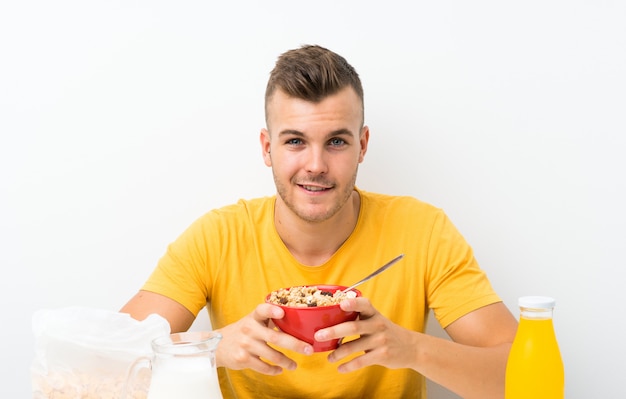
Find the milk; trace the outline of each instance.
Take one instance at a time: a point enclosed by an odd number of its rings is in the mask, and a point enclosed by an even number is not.
[[[199,357],[195,358],[171,358],[161,362],[153,368],[153,372],[148,395],[148,399],[222,399],[215,368],[211,363],[211,359]]]

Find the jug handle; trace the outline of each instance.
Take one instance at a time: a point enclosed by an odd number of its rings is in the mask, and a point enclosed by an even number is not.
[[[127,372],[120,399],[131,399],[135,396],[131,395],[135,392],[132,389],[133,383],[137,376],[138,372],[142,367],[138,367],[142,364],[147,362],[148,366],[143,368],[152,369],[152,357],[147,356],[143,356],[136,359],[129,367]]]

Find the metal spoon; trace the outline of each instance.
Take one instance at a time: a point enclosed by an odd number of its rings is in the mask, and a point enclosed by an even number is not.
[[[361,280],[347,288],[342,291],[345,293],[374,277],[387,269],[391,266],[398,261],[403,258],[404,254],[401,254],[396,257],[375,271]]]

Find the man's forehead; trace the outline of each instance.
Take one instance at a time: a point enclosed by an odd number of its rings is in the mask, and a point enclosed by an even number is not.
[[[348,118],[357,113],[361,120],[361,125],[363,121],[363,109],[362,104],[357,94],[351,87],[348,86],[338,92],[325,97],[319,101],[312,101],[305,99],[292,96],[281,90],[277,89],[266,104],[266,121],[269,126],[272,119],[281,118],[287,116],[302,116],[311,114],[321,110],[316,106],[320,106],[327,112],[343,112]]]

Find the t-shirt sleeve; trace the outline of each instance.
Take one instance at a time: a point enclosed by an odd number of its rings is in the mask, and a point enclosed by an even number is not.
[[[158,293],[172,299],[181,304],[196,316],[205,305],[206,305],[211,291],[212,275],[209,266],[209,241],[205,235],[208,231],[212,231],[210,214],[207,214],[196,221],[173,242],[168,247],[166,252],[159,261],[156,268],[143,286],[142,290]]]
[[[500,297],[494,291],[485,273],[479,266],[474,256],[473,250],[446,215],[442,211],[434,220],[428,251],[428,261],[429,265],[426,285],[427,289],[427,301],[435,316],[444,328],[459,318],[481,307],[501,301]]]

